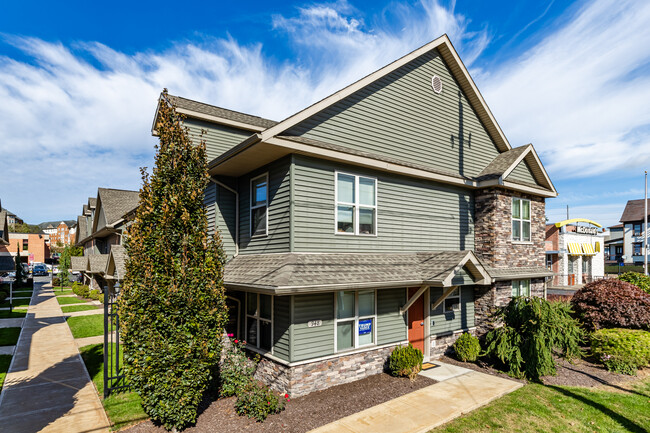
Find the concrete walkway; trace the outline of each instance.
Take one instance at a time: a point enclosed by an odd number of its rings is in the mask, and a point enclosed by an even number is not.
[[[26,432],[109,432],[109,423],[96,391],[86,370],[60,308],[49,285],[44,287],[36,282],[36,289],[17,346],[0,398],[0,425],[3,431],[19,433]]]
[[[446,380],[413,392],[328,424],[311,431],[311,433],[424,433],[488,403],[521,387],[521,383],[477,372],[459,367],[438,371],[443,376],[449,376]],[[457,368],[465,370],[459,374]]]
[[[14,351],[16,346],[11,345],[13,346],[0,346],[0,355],[13,355]]]
[[[100,314],[103,315],[104,311],[104,310],[99,308],[97,309],[80,311],[72,312],[66,312],[62,314],[66,317],[85,316],[92,315],[96,315]],[[73,304],[76,305],[78,304]]]
[[[0,328],[18,327],[22,327],[23,321],[26,319],[22,318],[7,318],[3,319],[0,319]]]

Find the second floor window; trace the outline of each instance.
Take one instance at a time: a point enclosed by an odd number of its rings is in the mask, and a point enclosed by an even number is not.
[[[260,236],[267,235],[268,210],[268,173],[251,180],[251,204],[250,208],[251,228],[251,236]]]
[[[641,236],[642,234],[642,224],[634,224],[633,227],[633,235],[636,236]]]
[[[634,243],[633,246],[633,255],[638,256],[642,254],[642,244],[640,243]]]
[[[365,177],[341,173],[337,173],[336,178],[336,232],[340,234],[363,235],[376,235],[376,219],[377,215],[376,196],[376,179]]]
[[[522,241],[529,242],[531,239],[531,226],[530,205],[530,201],[525,199],[513,198],[512,201],[512,241]]]

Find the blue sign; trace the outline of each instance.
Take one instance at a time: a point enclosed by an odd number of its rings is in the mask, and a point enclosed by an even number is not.
[[[372,332],[372,319],[366,319],[364,320],[360,320],[358,323],[358,331],[359,335],[363,335],[368,334]]]

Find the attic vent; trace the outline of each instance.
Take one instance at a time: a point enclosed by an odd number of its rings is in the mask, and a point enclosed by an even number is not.
[[[431,82],[432,88],[435,93],[440,94],[442,90],[442,82],[441,78],[435,75],[431,78]]]

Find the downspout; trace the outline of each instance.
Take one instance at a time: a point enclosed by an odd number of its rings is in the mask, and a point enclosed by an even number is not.
[[[227,190],[231,192],[235,195],[236,204],[235,213],[235,252],[234,257],[238,256],[239,250],[239,193],[234,189],[217,180],[210,176],[210,181],[217,185],[222,187]],[[215,212],[216,215],[216,209]]]

